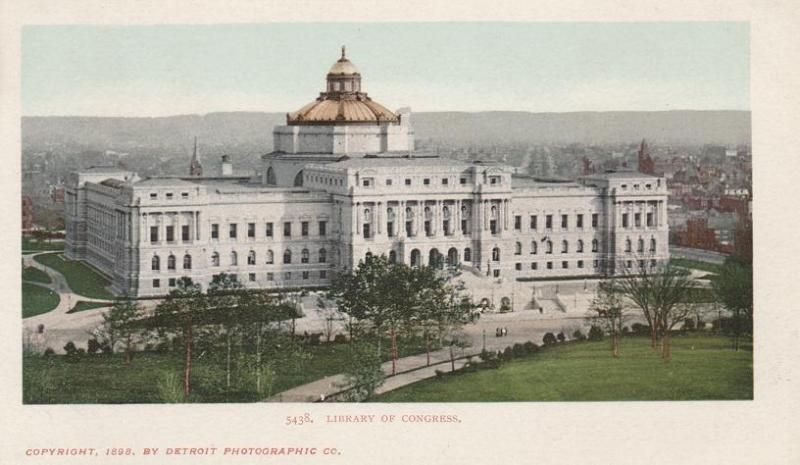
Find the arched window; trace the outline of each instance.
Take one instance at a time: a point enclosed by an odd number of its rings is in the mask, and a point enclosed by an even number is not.
[[[496,219],[497,217],[498,211],[496,206],[492,206],[491,209],[490,216],[492,219]]]
[[[597,239],[593,239],[592,242],[592,252],[598,252],[599,250],[599,242]]]
[[[424,210],[424,217],[426,220],[430,220],[432,217],[432,213],[430,207],[425,207]]]
[[[155,271],[159,271],[160,269],[160,258],[156,255],[152,257],[151,264],[151,270]]]
[[[410,264],[413,268],[420,265],[420,251],[417,249],[413,249],[410,254]]]
[[[269,167],[267,171],[267,179],[266,181],[268,185],[276,185],[276,178],[274,170],[272,167]]]
[[[515,247],[515,254],[517,255],[521,255],[522,251],[522,245],[520,242],[516,242]]]
[[[537,254],[538,246],[536,240],[532,240],[534,241],[531,241],[531,254]]]
[[[318,250],[318,259],[319,263],[326,263],[327,261],[327,253],[326,249],[323,248]]]
[[[303,248],[301,252],[301,263],[309,263],[309,253],[308,249]]]
[[[552,243],[553,242],[548,239],[546,242],[546,249],[545,253],[548,254],[552,254],[553,252],[553,248]]]
[[[445,206],[444,206],[442,210],[443,218],[445,219],[449,219],[450,217],[450,212],[449,207]]]
[[[641,252],[640,253],[644,252],[644,240],[641,238],[638,239],[637,248],[637,252]]]
[[[469,248],[465,248],[464,251],[464,262],[471,262],[471,249]]]
[[[176,258],[174,255],[170,254],[168,257],[167,266],[168,270],[175,270],[176,268]]]
[[[273,264],[274,262],[274,253],[271,249],[267,251],[266,256],[266,264]]]
[[[567,240],[563,240],[561,244],[561,253],[568,253],[568,249],[569,249]]]
[[[238,256],[236,252],[234,251],[232,251],[230,255],[230,263],[233,267],[234,266],[238,265]]]
[[[185,254],[183,258],[183,269],[190,270],[192,267],[192,260],[191,255],[187,254]]]
[[[283,263],[286,264],[290,264],[292,259],[292,254],[290,249],[286,249],[283,255]]]
[[[440,268],[442,265],[442,256],[438,250],[434,248],[429,251],[429,257],[428,266],[435,268]]]
[[[581,253],[584,251],[584,244],[583,240],[578,239],[576,246],[576,252]]]
[[[303,186],[303,177],[304,175],[303,170],[300,170],[295,177],[293,185],[296,187],[300,187]]]
[[[214,267],[220,266],[220,257],[218,252],[213,252],[211,258],[211,262],[212,266],[216,266]]]
[[[496,247],[492,249],[492,260],[495,261],[499,261],[500,259],[500,249],[497,247]]]
[[[655,238],[651,238],[650,243],[650,252],[656,252],[656,240]]]
[[[397,262],[397,258],[396,253],[393,249],[389,253],[388,258],[390,263],[395,263]]]
[[[255,251],[251,250],[248,254],[247,263],[249,265],[255,265],[256,263],[256,255]]]
[[[630,239],[626,239],[625,246],[625,252],[631,252],[632,250],[632,243]]]

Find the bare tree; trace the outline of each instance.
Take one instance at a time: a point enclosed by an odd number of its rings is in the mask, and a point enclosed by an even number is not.
[[[588,319],[592,322],[599,322],[601,327],[611,335],[611,348],[613,357],[620,357],[620,339],[624,322],[630,316],[625,311],[623,297],[617,289],[612,283],[605,282],[600,284],[597,295],[590,305]]]

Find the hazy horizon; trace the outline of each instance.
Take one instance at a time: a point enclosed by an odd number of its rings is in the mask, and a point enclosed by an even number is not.
[[[280,113],[294,111],[313,100],[324,87],[325,75],[345,44],[348,57],[361,71],[365,91],[375,100],[392,109],[410,107],[416,112],[461,112],[508,111],[552,113],[631,111],[749,111],[749,23],[739,22],[640,22],[632,23],[326,23],[120,26],[24,26],[22,34],[22,115],[28,116],[158,117],[229,112],[275,112],[265,108],[281,108]]]

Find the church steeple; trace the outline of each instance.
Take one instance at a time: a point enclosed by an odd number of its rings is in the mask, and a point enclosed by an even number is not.
[[[195,135],[194,140],[194,146],[193,153],[190,164],[190,176],[202,176],[203,174],[202,166],[198,158],[197,147],[197,138]]]

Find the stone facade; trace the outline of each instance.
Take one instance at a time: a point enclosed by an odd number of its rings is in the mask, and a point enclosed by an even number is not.
[[[112,279],[114,292],[136,296],[166,295],[179,277],[188,276],[205,288],[217,273],[233,273],[248,288],[318,288],[328,286],[336,273],[352,269],[369,253],[412,265],[459,265],[473,287],[473,295],[500,292],[526,280],[609,276],[624,268],[667,259],[666,182],[659,177],[635,172],[614,172],[590,175],[573,182],[548,181],[512,176],[512,168],[497,163],[467,163],[443,158],[414,156],[410,115],[403,113],[393,121],[378,121],[371,125],[343,120],[305,125],[297,122],[276,128],[273,152],[264,156],[261,177],[236,177],[231,169],[216,177],[190,176],[140,179],[132,172],[98,167],[72,176],[66,190],[67,231],[66,256],[86,261]],[[385,142],[386,134],[400,134],[397,147]],[[355,69],[339,60],[333,69]]]

